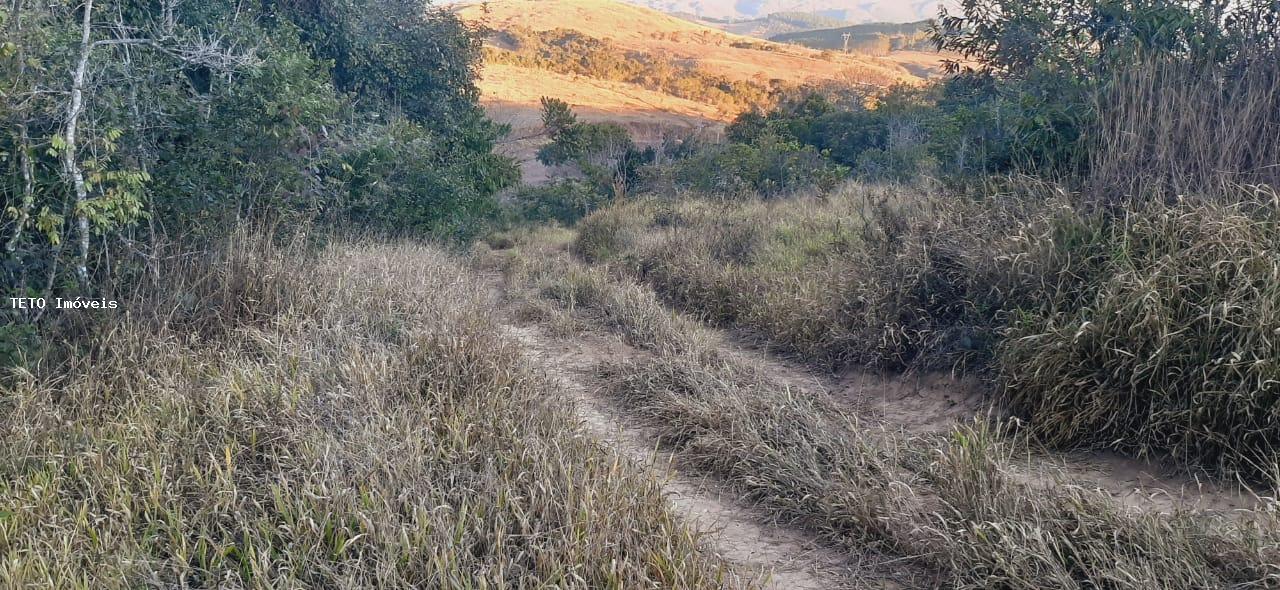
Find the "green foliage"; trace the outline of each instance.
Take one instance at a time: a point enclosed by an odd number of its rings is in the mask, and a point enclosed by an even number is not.
[[[832,188],[848,173],[847,169],[831,162],[814,148],[770,134],[763,134],[750,144],[738,143],[710,145],[684,158],[642,170],[642,177],[647,190],[660,193],[668,193],[674,190],[688,190],[700,193],[742,198],[752,195],[775,197],[810,189],[826,190]]]
[[[599,123],[576,122],[558,129],[547,126],[551,136],[551,142],[538,149],[537,159],[545,165],[563,165],[569,163],[585,163],[594,158],[623,154],[636,148],[626,129],[618,124],[609,122]]]
[[[625,127],[612,122],[592,123],[578,121],[568,104],[561,100],[543,97],[543,123],[551,141],[538,149],[537,158],[543,165],[553,166],[575,164],[599,190],[620,198],[637,179],[640,167],[653,161],[657,152],[651,148],[638,149]]]
[[[1257,59],[1274,61],[1274,49],[1280,42],[1280,5],[1270,2],[1111,1],[1059,2],[1052,0],[965,0],[961,4],[962,16],[950,14],[944,7],[933,37],[939,46],[977,62],[977,69],[964,69],[956,62],[950,66],[960,76],[944,85],[937,106],[954,121],[955,138],[942,135],[957,147],[976,146],[975,158],[965,157],[961,171],[999,172],[1021,170],[1055,173],[1083,172],[1088,168],[1087,137],[1099,118],[1097,95],[1113,80],[1146,59],[1167,59],[1236,71]]]
[[[12,367],[28,364],[38,356],[41,345],[36,327],[29,324],[17,323],[0,326],[0,384],[5,384],[8,379],[7,371]]]
[[[96,283],[76,288],[105,288],[155,257],[145,252],[170,234],[206,238],[220,234],[229,221],[243,219],[343,223],[353,221],[415,234],[466,238],[481,230],[495,209],[493,194],[517,181],[518,172],[510,160],[492,154],[495,139],[506,130],[483,117],[473,79],[481,56],[480,37],[449,12],[404,0],[324,0],[305,4],[286,0],[247,5],[221,0],[171,7],[126,0],[95,0],[90,13],[89,45],[81,45],[81,5],[16,3],[17,14],[5,13],[6,39],[0,49],[0,163],[4,168],[0,230],[4,282],[26,286],[63,285],[59,277],[85,262]],[[84,101],[74,145],[66,134],[73,72],[85,56]],[[82,172],[86,197],[77,204],[67,165]],[[81,219],[90,231],[88,253],[78,251]]]
[[[451,12],[424,6],[416,0],[321,0],[314,2],[276,0],[271,3],[278,16],[298,26],[303,40],[316,58],[331,63],[333,83],[339,90],[353,92],[363,100],[393,106],[413,121],[431,126],[437,133],[476,123],[478,91],[473,82],[480,58],[480,39]],[[378,108],[382,104],[374,104],[364,108]]]
[[[544,127],[553,138],[557,137],[570,131],[578,122],[576,115],[572,110],[569,104],[563,100],[550,97],[541,97],[540,102],[542,106],[542,119]]]
[[[521,221],[536,222],[554,221],[565,226],[573,225],[581,218],[605,205],[611,199],[600,191],[586,182],[574,180],[566,180],[541,186],[522,186],[509,197],[508,205],[512,213]]]
[[[410,235],[429,235],[458,240],[470,240],[487,228],[478,221],[492,217],[497,205],[490,196],[496,188],[512,184],[518,177],[518,170],[503,159],[487,154],[474,155],[451,153],[455,148],[453,143],[412,122],[401,120],[369,128],[336,158],[336,167],[331,177],[341,188],[342,217],[373,227],[387,228]]]
[[[881,98],[876,108],[841,108],[816,93],[783,103],[779,108],[767,114],[745,113],[728,126],[726,134],[730,141],[751,144],[772,138],[781,138],[814,148],[827,158],[860,176],[883,179],[907,179],[935,168],[934,151],[944,151],[950,146],[930,146],[925,128],[928,112],[918,103],[920,91],[906,87],[896,87]]]
[[[212,88],[205,110],[185,109],[176,113],[177,132],[157,138],[173,156],[155,162],[152,205],[164,220],[186,221],[194,230],[220,234],[225,219],[238,217],[261,218],[271,217],[312,218],[324,207],[323,187],[314,174],[315,165],[325,149],[325,127],[341,130],[337,121],[350,110],[328,80],[325,64],[314,59],[299,41],[292,26],[281,25],[262,46],[262,65],[244,73],[228,86]]]
[[[837,107],[813,96],[783,103],[770,113],[742,115],[728,130],[732,141],[750,142],[765,131],[812,146],[861,175],[877,178],[906,178],[924,173],[959,180],[984,175],[1015,173],[1083,177],[1091,173],[1101,148],[1116,149],[1102,127],[1105,122],[1166,115],[1132,107],[1138,103],[1171,103],[1160,96],[1115,97],[1118,87],[1137,93],[1129,75],[1151,63],[1182,63],[1194,77],[1212,79],[1220,99],[1202,91],[1196,98],[1206,105],[1266,104],[1266,85],[1251,82],[1271,75],[1257,64],[1274,63],[1274,47],[1280,45],[1280,9],[1273,3],[1124,2],[1093,0],[1087,2],[968,0],[961,4],[962,17],[945,12],[932,37],[943,48],[964,55],[975,68],[951,64],[953,76],[922,89],[894,87],[875,97],[872,108]],[[1176,99],[1183,89],[1148,82],[1148,86]],[[1115,104],[1129,104],[1132,111],[1120,116]],[[1250,168],[1261,169],[1255,158],[1241,157]],[[1248,97],[1241,93],[1248,87],[1258,92]],[[1200,127],[1224,127],[1207,120]],[[1137,143],[1168,141],[1155,137]],[[1134,145],[1114,155],[1139,150]],[[1248,143],[1266,143],[1265,139],[1251,138]]]

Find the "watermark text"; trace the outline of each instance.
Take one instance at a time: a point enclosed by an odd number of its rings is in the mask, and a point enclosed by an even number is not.
[[[8,297],[8,304],[11,309],[36,310],[44,310],[48,309],[65,310],[112,309],[119,309],[119,302],[109,299],[76,297],[71,299],[58,297],[51,298],[41,297]]]

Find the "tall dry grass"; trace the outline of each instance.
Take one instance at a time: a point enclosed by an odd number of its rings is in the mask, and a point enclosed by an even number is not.
[[[1018,229],[1019,214],[993,205],[968,203],[895,187],[851,184],[834,193],[774,201],[648,200],[619,205],[588,217],[583,223],[573,251],[585,260],[610,264],[644,280],[681,310],[711,322],[743,328],[787,352],[824,367],[859,365],[893,369],[943,369],[983,362],[998,323],[995,316],[1007,286],[993,282],[990,275],[999,272],[994,240]]]
[[[1271,512],[1221,516],[1186,513],[1165,514],[1124,508],[1105,492],[1068,485],[1053,477],[1035,476],[1019,460],[1021,442],[982,424],[960,427],[943,436],[912,436],[865,425],[820,391],[796,392],[741,358],[722,352],[703,328],[666,310],[652,291],[637,283],[563,259],[516,262],[508,267],[508,279],[534,297],[549,299],[652,354],[602,365],[604,388],[653,426],[666,444],[692,465],[725,478],[747,497],[774,511],[780,518],[801,523],[851,551],[876,550],[897,569],[901,581],[911,585],[963,588],[1111,588],[1115,589],[1268,587],[1280,583],[1280,526]]]
[[[1006,408],[1026,421],[1044,442],[1106,446],[1226,474],[1239,474],[1265,486],[1276,483],[1280,431],[1274,410],[1279,381],[1280,277],[1280,195],[1266,186],[1238,186],[1218,196],[1134,205],[1124,213],[1092,208],[1053,186],[1030,183],[976,202],[902,188],[853,185],[831,195],[776,201],[638,201],[614,206],[585,219],[573,250],[582,258],[649,283],[667,302],[702,319],[743,329],[782,350],[825,368],[856,365],[895,370],[957,370],[994,378]]]
[[[1059,445],[1104,443],[1140,455],[1166,456],[1226,473],[1242,473],[1262,483],[1280,484],[1280,404],[1280,213],[1280,196],[1273,191],[1240,189],[1234,203],[1207,201],[1140,205],[1092,230],[1092,244],[1077,246],[1056,256],[1065,271],[1091,278],[1075,287],[1075,301],[1050,300],[1019,311],[998,346],[997,367],[1005,406],[1029,421],[1045,440]],[[1026,233],[1029,257],[1043,250],[1060,250],[1050,235]]]
[[[1240,66],[1203,65],[1192,62],[1140,59],[1117,75],[1099,96],[1096,108],[1100,118],[1090,145],[1090,188],[1099,199],[1112,203],[1127,203],[1153,197],[1216,195],[1238,184],[1267,184],[1280,188],[1280,60],[1273,54],[1242,61]]]
[[[316,253],[299,246],[282,248],[244,235],[210,258],[166,270],[159,290],[146,291],[123,305],[128,312],[99,326],[97,343],[65,366],[20,375],[0,395],[0,587],[83,588],[196,587],[239,588],[716,588],[750,586],[700,547],[698,536],[673,515],[652,476],[582,435],[563,400],[525,365],[517,346],[501,335],[479,280],[438,249],[414,245],[338,244]]]

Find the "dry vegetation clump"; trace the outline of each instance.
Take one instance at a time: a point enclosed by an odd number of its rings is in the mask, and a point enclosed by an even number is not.
[[[1074,301],[1049,300],[1039,308],[1021,310],[999,346],[998,367],[1006,405],[1037,426],[1038,433],[1055,444],[1116,441],[1115,446],[1134,452],[1164,454],[1261,479],[1279,476],[1280,428],[1277,400],[1280,395],[1280,197],[1272,190],[1240,191],[1230,204],[1213,200],[1136,208],[1117,220],[1089,229],[1091,243],[1060,254],[1063,272],[1093,278],[1079,287]],[[1028,236],[1029,255],[1042,248],[1060,248],[1049,235]]]
[[[1271,49],[1271,55],[1263,54],[1234,67],[1208,66],[1190,61],[1145,59],[1125,69],[1098,98],[1097,110],[1101,115],[1090,165],[1090,187],[1105,201],[1119,201],[1134,197],[1145,198],[1162,193],[1184,195],[1221,191],[1226,185],[1246,183],[1280,185],[1280,62]]]
[[[481,283],[437,248],[411,245],[335,245],[309,257],[299,249],[274,249],[264,241],[233,242],[220,256],[162,274],[161,289],[125,303],[131,314],[105,323],[97,345],[65,367],[16,375],[16,385],[0,395],[0,586],[66,588],[211,587],[423,588],[428,587],[718,588],[746,585],[699,547],[698,537],[672,514],[655,480],[584,436],[561,400],[523,363],[517,346],[499,334]]]
[[[989,240],[1015,226],[1012,214],[990,215],[992,207],[949,201],[899,189],[854,184],[829,195],[765,201],[717,201],[637,202],[606,209],[584,220],[574,251],[587,261],[612,261],[641,278],[680,309],[717,323],[742,327],[809,361],[825,366],[862,365],[890,368],[949,368],[987,356],[995,327],[990,308],[1006,295],[985,276],[995,271]]]
[[[821,367],[860,365],[898,370],[959,369],[995,376],[1008,410],[1027,420],[1034,432],[1050,443],[1105,445],[1130,452],[1163,456],[1272,484],[1280,438],[1275,401],[1280,381],[1280,224],[1280,196],[1262,186],[1236,186],[1221,194],[1136,206],[1123,215],[1085,206],[1060,189],[1028,183],[982,200],[943,197],[908,189],[852,185],[830,195],[770,201],[641,201],[613,206],[585,219],[573,250],[584,260],[608,264],[648,283],[675,307],[716,323],[742,328]]]
[[[852,550],[874,548],[928,573],[917,579],[959,588],[1246,588],[1280,583],[1280,525],[1268,511],[1230,516],[1144,511],[1123,507],[1104,492],[1063,484],[1053,477],[1034,477],[1018,463],[1022,441],[981,424],[958,428],[944,436],[917,437],[864,426],[821,392],[793,391],[732,355],[700,353],[686,343],[708,341],[700,327],[668,314],[653,293],[628,295],[636,285],[602,280],[593,287],[605,294],[573,300],[588,317],[612,317],[605,326],[655,355],[601,367],[607,389],[658,428],[663,441],[692,464],[724,477],[750,498],[787,519],[799,521]],[[559,274],[567,284],[586,272],[564,262],[558,271],[542,262],[542,273],[512,275],[515,280],[531,279],[534,290]],[[654,333],[671,335],[679,340],[668,345],[653,339]],[[666,318],[667,328],[653,330],[653,318]]]

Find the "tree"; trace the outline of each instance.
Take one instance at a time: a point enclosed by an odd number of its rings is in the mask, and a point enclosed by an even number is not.
[[[625,128],[615,123],[594,123],[580,122],[567,103],[558,99],[542,97],[544,129],[551,141],[538,150],[537,159],[545,165],[562,165],[570,163],[577,165],[594,185],[618,198],[625,195],[629,186],[634,183],[639,167],[654,160],[657,152],[651,148],[639,150]]]
[[[389,223],[390,216],[363,214],[378,205],[365,197],[383,194],[389,211],[421,221],[416,230],[466,236],[483,222],[495,192],[519,178],[513,162],[492,153],[494,140],[506,130],[488,120],[478,105],[474,77],[480,56],[479,36],[447,11],[431,10],[409,0],[278,0],[246,4],[230,0],[183,3],[173,0],[78,0],[47,2],[12,0],[0,7],[0,122],[0,163],[6,167],[0,187],[0,281],[6,294],[64,290],[84,294],[113,281],[117,271],[155,259],[151,248],[164,233],[197,238],[225,233],[226,224],[249,218],[339,222],[356,214],[373,223]],[[353,200],[350,188],[360,183],[342,166],[370,152],[394,162],[420,158],[411,174],[386,169],[387,180],[361,178],[382,189]]]
[[[150,179],[146,166],[148,155],[134,145],[120,145],[127,130],[154,127],[153,112],[139,109],[137,62],[163,61],[169,73],[195,68],[226,72],[253,64],[252,50],[241,53],[220,46],[211,29],[185,25],[175,2],[164,2],[152,10],[126,2],[100,4],[87,0],[78,5],[12,3],[5,17],[10,40],[5,43],[9,81],[4,103],[18,133],[6,139],[15,149],[22,190],[18,205],[5,207],[14,232],[5,243],[6,255],[23,259],[21,273],[25,273],[31,260],[20,251],[30,230],[59,247],[65,234],[75,235],[74,275],[83,286],[88,282],[92,235],[133,223],[143,215],[143,188]],[[47,174],[53,172],[37,154],[37,147],[56,160],[60,191]],[[147,73],[154,84],[167,84],[158,68]],[[73,220],[70,228],[62,227],[66,218]],[[44,263],[51,274],[56,264]]]

